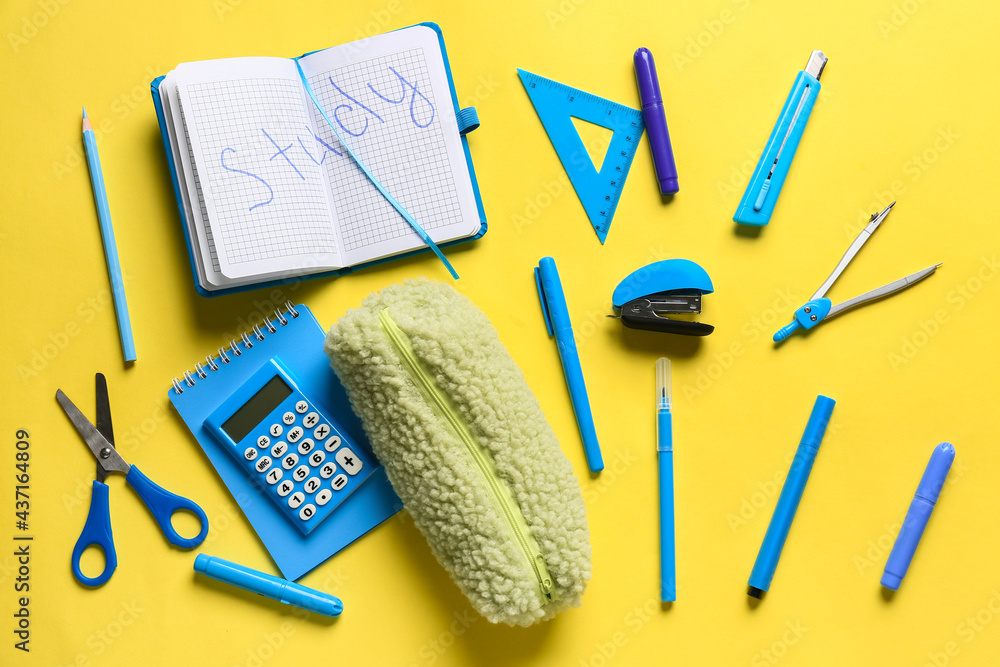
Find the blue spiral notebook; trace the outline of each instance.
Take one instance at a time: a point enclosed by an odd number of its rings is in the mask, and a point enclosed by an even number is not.
[[[354,444],[363,448],[370,460],[376,460],[359,419],[354,414],[347,397],[323,350],[325,332],[307,307],[289,305],[286,313],[276,312],[276,319],[266,321],[238,340],[229,342],[216,354],[175,380],[169,398],[251,524],[284,577],[291,580],[298,579],[401,509],[402,503],[390,485],[381,465],[308,535],[304,535],[278,508],[272,500],[263,496],[263,491],[205,424],[205,420],[251,376],[274,356],[293,373],[301,392],[322,411],[336,418]]]
[[[206,297],[299,279],[347,273],[359,267],[427,250],[423,241],[350,156],[347,146],[439,245],[444,246],[481,237],[486,232],[486,220],[466,134],[480,125],[474,108],[460,109],[441,31],[435,23],[425,23],[310,53],[297,58],[247,57],[184,63],[150,84],[197,288]],[[330,126],[307,92],[307,82],[334,127]]]

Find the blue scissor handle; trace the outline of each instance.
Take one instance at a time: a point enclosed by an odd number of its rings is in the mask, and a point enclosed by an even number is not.
[[[126,476],[126,481],[136,492],[148,507],[164,535],[171,544],[182,548],[191,549],[201,544],[207,535],[209,526],[206,514],[198,505],[187,499],[169,492],[153,482],[133,465]],[[174,513],[181,510],[190,511],[200,519],[201,532],[193,538],[184,538],[172,527],[171,520]]]
[[[110,521],[108,486],[100,481],[94,480],[92,487],[92,495],[88,516],[83,530],[72,552],[72,569],[77,580],[86,585],[96,587],[105,584],[116,569],[117,561]],[[93,578],[85,576],[80,569],[80,561],[85,550],[94,545],[103,551],[106,566],[101,574]]]

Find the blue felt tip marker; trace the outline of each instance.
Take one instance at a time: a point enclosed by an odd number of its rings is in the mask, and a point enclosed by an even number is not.
[[[670,361],[664,357],[657,360],[655,368],[657,391],[657,450],[659,481],[660,547],[661,555],[661,602],[676,602],[675,529],[673,462],[672,401]]]
[[[881,586],[894,591],[898,590],[903,578],[906,574],[910,564],[939,496],[955,457],[955,449],[950,443],[944,442],[935,448],[919,484],[887,562],[881,581]]]
[[[269,574],[264,573],[215,557],[204,554],[197,554],[194,565],[194,570],[209,577],[277,601],[328,617],[335,617],[340,615],[343,609],[342,602],[336,597]]]
[[[735,222],[745,225],[760,226],[768,224],[821,87],[819,80],[828,60],[822,51],[814,50],[811,55],[805,69],[798,74],[733,218]]]
[[[544,257],[535,269],[536,284],[548,333],[556,338],[557,347],[570,395],[571,401],[580,432],[589,469],[595,473],[603,470],[604,464],[599,446],[586,387],[565,298],[555,261],[550,257]]]
[[[796,452],[773,515],[753,568],[748,584],[748,596],[760,599],[768,589],[775,572],[781,553],[803,493],[835,404],[833,399],[820,395],[816,400],[804,433]]]

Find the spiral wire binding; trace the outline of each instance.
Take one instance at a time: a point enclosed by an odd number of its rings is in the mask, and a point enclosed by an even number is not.
[[[172,382],[173,390],[179,395],[184,392],[184,386],[193,387],[198,379],[205,379],[209,376],[206,369],[215,372],[220,369],[219,360],[224,364],[230,363],[231,358],[226,349],[226,344],[218,349],[218,356],[214,358],[211,354],[205,356],[206,365],[196,362],[194,375],[186,369],[182,375],[182,380],[174,376]],[[238,357],[242,355],[241,343],[246,350],[252,349],[254,345],[249,332],[242,332],[240,340],[232,339],[228,345],[233,357]],[[285,310],[283,314],[279,308],[273,311],[278,323],[283,327],[289,323],[288,317],[297,318],[300,314],[292,302],[289,300],[284,303]],[[257,324],[253,324],[252,329],[252,336],[258,341],[264,341],[266,332]],[[265,314],[263,325],[267,333],[274,334],[279,330]]]

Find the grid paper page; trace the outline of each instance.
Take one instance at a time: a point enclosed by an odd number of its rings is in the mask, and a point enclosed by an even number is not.
[[[211,225],[207,224],[208,214],[203,190],[199,178],[193,150],[187,128],[187,122],[182,104],[178,101],[180,111],[181,123],[184,129],[183,144],[179,149],[187,151],[192,170],[192,175],[197,195],[198,209],[201,216],[200,220],[203,224],[213,268],[216,274],[221,273],[220,265],[212,231]]]
[[[473,234],[480,225],[439,49],[435,34],[427,28],[409,29],[381,36],[380,48],[356,47],[360,57],[346,57],[335,48],[302,59],[309,83],[337,130],[369,169],[437,242]],[[352,160],[318,110],[312,107],[313,117],[326,150],[324,156],[345,255],[350,264],[424,245],[407,223]],[[419,42],[422,38],[434,47],[431,54]],[[390,40],[403,45],[393,51]],[[412,31],[409,39],[403,42],[404,34]]]
[[[231,278],[274,270],[292,270],[318,263],[312,258],[338,251],[326,187],[319,165],[291,154],[302,143],[315,142],[302,101],[301,90],[294,80],[265,76],[189,83],[180,89],[192,145],[200,186],[205,196],[216,248],[222,251],[223,273]]]

